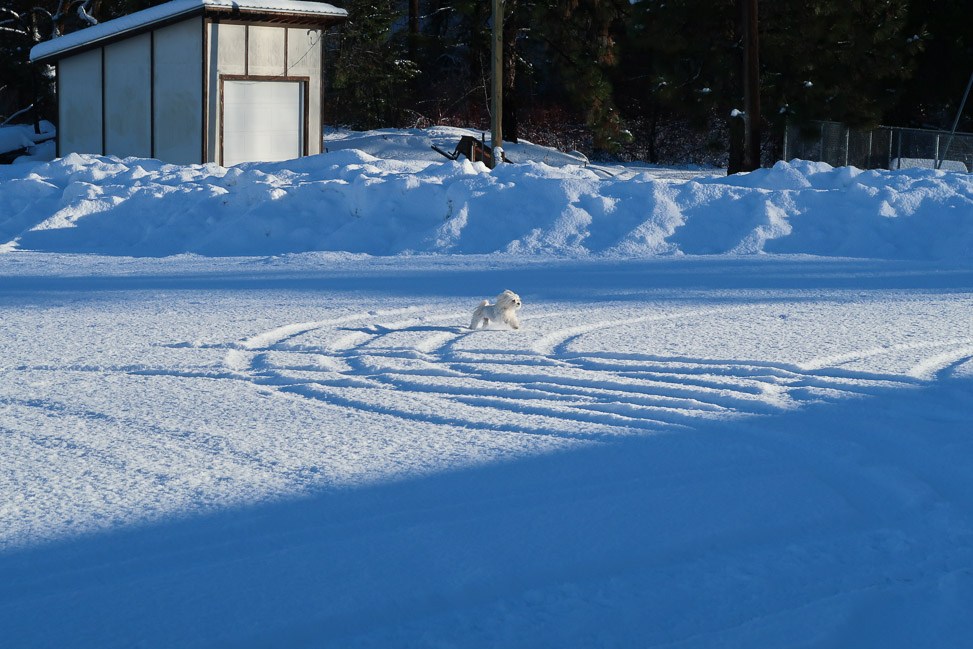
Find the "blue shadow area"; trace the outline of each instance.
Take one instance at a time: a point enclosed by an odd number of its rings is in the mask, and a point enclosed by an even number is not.
[[[411,259],[374,257],[315,262],[313,257],[288,263],[287,258],[243,259],[237,264],[224,264],[217,269],[202,259],[134,260],[128,274],[100,272],[97,263],[86,264],[85,257],[76,258],[68,274],[30,272],[21,268],[17,252],[8,257],[0,254],[0,297],[12,298],[20,294],[35,295],[49,291],[61,292],[192,291],[200,290],[334,292],[366,295],[395,293],[444,296],[491,296],[508,287],[525,296],[568,301],[644,299],[646,292],[663,289],[706,290],[733,289],[868,289],[960,291],[973,287],[973,265],[923,262],[774,257],[672,257],[638,260],[533,260],[487,256],[419,257]],[[44,267],[44,261],[63,258],[26,252],[32,268]]]
[[[973,415],[973,380],[950,379],[902,390],[875,390],[867,397],[737,422],[712,422],[694,430],[629,438],[539,457],[354,488],[326,491],[303,499],[195,515],[0,554],[0,622],[4,646],[108,649],[114,647],[480,647],[723,646],[892,647],[961,646],[973,630],[969,610],[973,586],[973,447],[968,428]]]

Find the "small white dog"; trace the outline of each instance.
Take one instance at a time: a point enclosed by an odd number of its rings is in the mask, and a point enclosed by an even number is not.
[[[484,300],[475,310],[470,325],[470,329],[475,329],[479,326],[485,327],[493,323],[503,322],[514,329],[519,329],[520,325],[516,312],[522,305],[520,296],[510,290],[506,290],[497,296],[494,304],[490,304],[488,300]]]

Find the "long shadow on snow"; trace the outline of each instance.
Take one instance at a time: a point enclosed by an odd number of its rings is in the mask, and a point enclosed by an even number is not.
[[[973,450],[967,426],[973,414],[973,380],[947,379],[902,390],[876,390],[868,397],[736,422],[700,422],[695,431],[626,438],[547,455],[369,486],[328,491],[301,499],[181,518],[0,554],[0,626],[7,647],[110,648],[426,646],[505,647],[644,646],[686,640],[688,646],[789,646],[861,646],[912,647],[923,638],[958,647],[971,631],[968,596],[973,595]]]
[[[0,263],[0,295],[7,294],[75,291],[110,292],[163,290],[278,291],[345,293],[361,296],[382,295],[489,297],[508,287],[524,296],[571,301],[644,299],[647,292],[660,289],[695,290],[743,289],[903,289],[955,289],[973,287],[973,269],[967,265],[950,266],[941,263],[772,257],[735,257],[718,256],[640,260],[556,260],[536,261],[475,257],[420,258],[413,260],[378,258],[295,269],[256,262],[217,272],[203,269],[180,269],[180,261],[159,261],[127,275],[88,274],[79,276],[6,274]]]

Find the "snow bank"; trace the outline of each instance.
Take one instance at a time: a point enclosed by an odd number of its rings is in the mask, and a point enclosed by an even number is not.
[[[0,127],[0,153],[6,153],[31,146],[35,143],[28,135],[28,129],[20,125],[15,126]]]
[[[818,255],[916,259],[961,259],[973,253],[973,175],[933,170],[865,171],[794,160],[748,174],[677,181],[648,171],[610,178],[579,165],[554,166],[534,161],[505,165],[491,172],[482,165],[430,155],[408,156],[409,144],[398,137],[394,144],[404,149],[384,159],[357,149],[345,149],[282,163],[250,163],[227,169],[216,165],[177,166],[144,159],[72,155],[48,163],[0,169],[0,248],[152,256],[192,253],[214,256],[277,254],[321,250],[387,255],[419,253],[477,254],[498,252],[535,255],[629,257],[682,254],[804,253]]]
[[[452,153],[461,137],[470,136],[488,143],[491,133],[479,130],[444,126],[433,126],[422,129],[380,129],[368,131],[354,131],[346,129],[330,129],[325,132],[325,147],[330,151],[356,149],[384,159],[443,161],[443,155],[433,150],[434,146],[447,153]],[[522,139],[517,143],[504,142],[503,146],[507,159],[515,163],[531,161],[544,163],[553,166],[584,165],[588,159],[579,152],[566,153],[553,148],[535,144]]]
[[[50,122],[41,121],[39,125],[41,133],[35,133],[34,125],[22,124],[0,126],[0,154],[16,152],[25,149],[33,150],[42,143],[46,144],[55,136],[55,127]],[[53,153],[48,159],[53,157]]]

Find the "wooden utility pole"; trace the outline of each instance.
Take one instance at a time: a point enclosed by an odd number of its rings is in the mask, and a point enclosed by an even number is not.
[[[503,0],[492,0],[492,42],[491,53],[492,57],[491,74],[491,146],[493,150],[493,166],[502,162],[502,100],[503,78],[502,67],[503,45],[503,14],[504,4]]]
[[[741,0],[742,8],[744,55],[743,60],[744,110],[744,130],[743,171],[751,171],[760,168],[761,117],[760,112],[760,81],[758,47],[758,33],[757,0]]]

